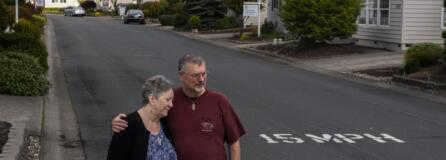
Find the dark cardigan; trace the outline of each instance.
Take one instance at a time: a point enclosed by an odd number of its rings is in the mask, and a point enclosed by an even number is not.
[[[114,133],[109,148],[108,153],[107,160],[146,160],[147,153],[148,147],[148,142],[150,133],[145,127],[141,118],[136,111],[127,115],[126,121],[128,122],[128,128],[127,128],[119,133]],[[166,120],[167,119],[163,118],[161,120],[163,130],[167,138],[170,140],[170,135],[167,129]]]

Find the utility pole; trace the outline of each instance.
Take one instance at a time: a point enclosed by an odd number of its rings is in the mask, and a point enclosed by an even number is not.
[[[18,7],[19,3],[18,5],[18,0],[15,0],[15,5],[16,3],[15,8],[15,20],[17,24],[19,19]]]
[[[258,26],[257,27],[258,31],[257,36],[260,37],[261,33],[261,18],[260,17],[261,13],[260,15],[261,10],[260,12],[261,6],[260,8],[261,5],[260,0],[257,0],[257,6],[258,4],[257,8],[258,6],[257,10],[258,8],[258,14],[257,19],[258,17],[257,21],[258,19]]]

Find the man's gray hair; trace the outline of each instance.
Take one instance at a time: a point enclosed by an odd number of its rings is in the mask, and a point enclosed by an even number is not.
[[[189,54],[186,54],[179,60],[178,65],[178,71],[184,71],[184,69],[187,63],[188,64],[196,64],[200,66],[205,63],[205,61],[203,57],[196,55]]]
[[[142,87],[143,91],[142,90],[143,102],[145,105],[151,101],[147,98],[151,95],[155,97],[155,98],[159,98],[161,94],[173,88],[173,83],[165,77],[161,75],[156,75],[151,77],[146,80]]]

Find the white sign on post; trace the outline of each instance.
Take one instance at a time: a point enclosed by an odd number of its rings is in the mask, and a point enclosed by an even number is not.
[[[243,16],[258,16],[259,14],[258,9],[258,5],[249,4],[245,4],[244,7],[243,12]]]

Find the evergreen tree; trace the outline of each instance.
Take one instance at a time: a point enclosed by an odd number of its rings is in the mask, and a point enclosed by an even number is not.
[[[222,2],[221,0],[190,0],[186,2],[186,13],[190,16],[195,15],[200,17],[201,21],[200,29],[215,29],[216,27],[216,21],[226,16],[226,8]]]

